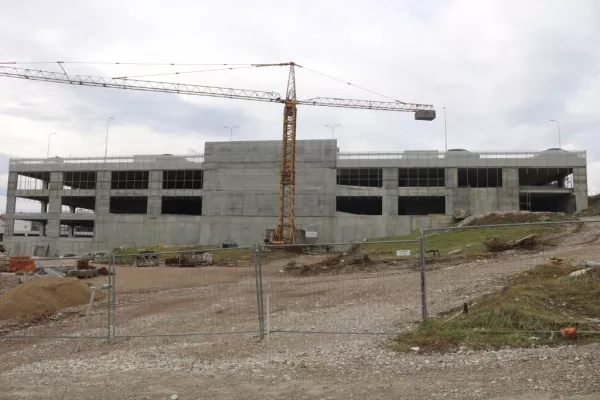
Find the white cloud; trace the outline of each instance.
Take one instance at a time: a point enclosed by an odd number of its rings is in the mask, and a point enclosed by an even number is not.
[[[1,52],[9,60],[133,61],[138,62],[215,63],[279,62],[293,60],[305,66],[407,102],[432,103],[438,108],[438,120],[428,123],[414,121],[411,114],[305,107],[299,109],[298,138],[329,138],[332,132],[323,124],[342,124],[337,133],[341,151],[440,149],[444,147],[442,105],[447,107],[449,147],[487,150],[540,149],[557,146],[556,126],[548,121],[555,118],[561,121],[563,147],[588,150],[590,173],[600,158],[596,132],[600,117],[595,107],[600,100],[600,46],[599,6],[595,0],[579,0],[576,5],[562,1],[471,0],[439,1],[312,1],[278,3],[271,1],[173,1],[167,6],[159,1],[60,2],[6,3],[0,16]],[[45,156],[49,132],[57,132],[51,143],[51,155],[103,155],[107,116],[115,117],[110,129],[109,154],[158,153],[186,153],[190,147],[201,152],[204,141],[229,139],[223,125],[239,125],[236,140],[277,139],[281,136],[281,105],[206,98],[67,86],[2,78],[0,82],[0,131],[3,152],[20,156]],[[285,92],[288,71],[284,66],[146,78],[223,86]],[[298,98],[322,96],[380,99],[375,95],[299,68],[297,72]],[[66,64],[67,72],[112,76],[135,75],[209,68],[189,66],[131,66]],[[28,65],[60,71],[58,65]]]

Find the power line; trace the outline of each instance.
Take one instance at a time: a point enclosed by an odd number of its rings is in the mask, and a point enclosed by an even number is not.
[[[256,63],[161,63],[139,62],[113,62],[91,61],[0,61],[0,64],[9,64],[13,65],[20,64],[54,64],[58,63],[67,64],[85,64],[108,65],[127,65],[150,66],[250,66]]]
[[[197,73],[217,71],[233,70],[242,69],[255,68],[255,66],[252,65],[248,66],[229,67],[221,68],[217,68],[200,70],[186,71],[181,71],[160,73],[139,75],[128,76],[116,77],[112,79],[126,79],[131,78],[152,77],[157,76],[176,75]]]
[[[373,94],[389,99],[402,104],[406,104],[405,103],[396,99],[366,88],[356,85],[350,82],[344,80],[324,73],[296,64],[296,66],[302,68],[306,70],[323,76],[332,79],[346,84]]]

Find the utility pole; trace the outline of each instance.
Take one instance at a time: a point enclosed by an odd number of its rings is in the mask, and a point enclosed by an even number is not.
[[[104,154],[105,160],[107,157],[107,149],[108,141],[109,127],[109,123],[112,118],[113,120],[113,117],[109,117],[107,118],[106,131],[105,148],[105,156]]]
[[[50,139],[52,136],[53,135],[57,134],[53,132],[54,133],[50,133],[48,137],[47,152],[47,158],[49,158],[50,143]]]
[[[552,122],[556,122],[558,129],[558,138],[559,148],[561,148],[561,131],[560,124],[558,120],[551,119],[550,121]]]
[[[332,132],[332,139],[335,139],[335,129],[336,127],[340,127],[341,126],[340,124],[332,125],[326,125],[328,124],[324,125],[325,126],[331,128]]]
[[[229,129],[230,131],[230,141],[232,141],[233,137],[233,131],[235,128],[239,128],[239,126],[224,126],[225,129]]]

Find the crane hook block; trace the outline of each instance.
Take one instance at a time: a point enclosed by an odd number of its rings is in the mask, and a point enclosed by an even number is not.
[[[415,112],[415,120],[419,120],[430,121],[434,120],[436,117],[436,111],[434,110],[418,110],[416,111]]]

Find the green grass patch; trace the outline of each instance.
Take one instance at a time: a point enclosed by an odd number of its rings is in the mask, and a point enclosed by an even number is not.
[[[253,259],[253,249],[249,248],[232,248],[224,249],[219,246],[177,246],[155,245],[146,247],[133,247],[113,250],[116,256],[117,264],[130,264],[134,263],[136,259],[135,255],[145,251],[150,250],[156,253],[173,253],[171,254],[162,254],[157,256],[162,262],[166,258],[173,257],[179,253],[196,250],[205,250],[211,252],[214,264],[235,263],[251,263]],[[296,257],[297,255],[284,250],[278,250],[270,252],[265,252],[261,253],[263,263],[276,260]]]
[[[533,234],[547,239],[552,236],[572,225],[520,225],[522,226],[488,227],[426,232],[425,239],[425,250],[438,250],[443,257],[454,250],[461,250],[460,255],[470,255],[487,253],[484,243],[485,239],[492,237],[498,237],[507,241],[511,242]],[[473,222],[473,226],[491,224],[532,223],[530,222],[571,220],[572,216],[564,214],[542,213],[532,213],[530,214],[506,214],[501,217],[492,215]],[[409,249],[413,255],[418,256],[419,243],[378,243],[368,244],[371,242],[386,241],[414,240],[420,238],[420,232],[408,235],[368,239],[362,248],[368,253],[379,253],[394,256],[397,249]],[[544,240],[541,245],[550,247],[554,245],[552,240]]]
[[[476,300],[469,313],[456,316],[456,309],[443,316],[430,319],[428,323],[396,337],[393,346],[397,351],[410,351],[410,347],[418,347],[425,352],[438,352],[455,351],[462,345],[475,349],[498,349],[508,347],[528,347],[534,345],[558,345],[566,342],[557,332],[551,337],[551,331],[557,331],[565,327],[576,327],[581,331],[600,331],[600,323],[587,322],[586,318],[597,318],[600,313],[600,269],[576,278],[566,277],[569,273],[580,268],[551,265],[541,265],[527,272],[515,276],[509,285],[500,292],[484,296]],[[580,333],[575,343],[587,343],[600,340],[600,335]]]

